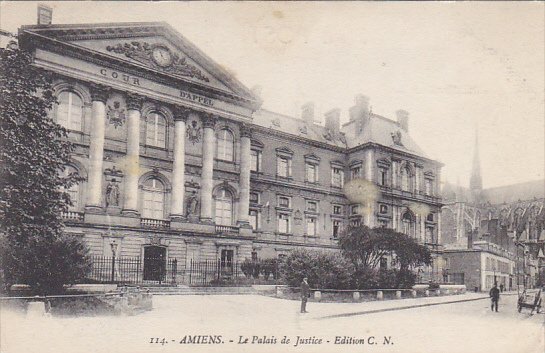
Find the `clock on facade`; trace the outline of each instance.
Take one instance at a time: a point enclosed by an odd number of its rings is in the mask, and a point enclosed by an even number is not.
[[[152,51],[152,58],[153,60],[158,66],[163,67],[167,67],[171,65],[172,61],[172,56],[169,49],[165,47],[161,46],[157,46],[159,47],[155,47]]]

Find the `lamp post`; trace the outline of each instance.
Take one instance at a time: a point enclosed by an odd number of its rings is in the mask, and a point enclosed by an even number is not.
[[[115,260],[116,256],[117,244],[115,241],[116,240],[112,240],[110,244],[111,248],[112,256],[112,264],[111,277],[111,281],[113,284],[115,277]]]

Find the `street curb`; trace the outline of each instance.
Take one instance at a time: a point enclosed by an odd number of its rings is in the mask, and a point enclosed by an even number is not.
[[[460,300],[455,300],[443,302],[430,303],[409,305],[409,306],[398,307],[378,309],[348,313],[331,315],[320,317],[315,319],[327,319],[345,317],[355,316],[359,315],[379,313],[383,312],[392,311],[425,307],[438,305],[459,303],[466,302],[481,300],[490,298],[488,296],[482,296],[484,297],[466,299]]]

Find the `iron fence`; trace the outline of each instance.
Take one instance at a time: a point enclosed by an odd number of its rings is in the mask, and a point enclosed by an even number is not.
[[[196,261],[191,259],[189,264],[188,279],[188,283],[191,285],[210,286],[215,285],[220,285],[222,281],[229,282],[235,281],[242,275],[238,261],[222,261],[221,259],[200,261]]]
[[[133,284],[152,284],[175,285],[177,282],[178,268],[178,262],[176,258],[147,258],[143,259],[140,257],[115,257],[91,256],[92,268],[86,279],[93,282],[104,283]]]

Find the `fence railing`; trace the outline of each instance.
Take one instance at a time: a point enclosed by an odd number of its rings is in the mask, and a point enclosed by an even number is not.
[[[142,218],[141,221],[141,226],[144,227],[162,229],[166,229],[170,228],[170,221],[157,219]]]
[[[151,283],[175,285],[177,283],[178,267],[178,262],[176,258],[147,258],[143,259],[139,257],[115,257],[91,256],[92,268],[86,279],[96,282],[103,283],[138,284]]]
[[[216,233],[225,234],[238,234],[239,232],[239,228],[235,226],[221,225],[216,225],[215,227]]]
[[[66,221],[79,221],[77,222],[83,221],[84,217],[84,213],[83,212],[67,211],[65,212],[61,212],[61,217]]]

